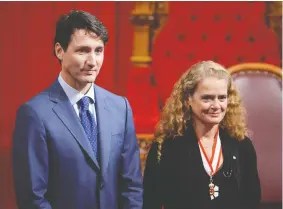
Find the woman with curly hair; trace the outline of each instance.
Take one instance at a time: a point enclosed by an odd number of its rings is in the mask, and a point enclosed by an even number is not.
[[[196,64],[183,74],[177,82],[171,95],[165,104],[160,120],[156,126],[155,139],[149,152],[144,175],[144,209],[200,209],[255,209],[259,207],[261,196],[260,182],[258,176],[256,154],[251,141],[247,136],[247,130],[245,118],[245,112],[238,92],[233,84],[231,76],[223,66],[212,61],[204,61]]]

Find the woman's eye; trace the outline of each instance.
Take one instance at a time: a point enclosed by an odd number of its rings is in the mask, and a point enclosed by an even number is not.
[[[224,96],[222,96],[218,98],[220,99],[218,100],[222,101],[226,99],[228,97]]]

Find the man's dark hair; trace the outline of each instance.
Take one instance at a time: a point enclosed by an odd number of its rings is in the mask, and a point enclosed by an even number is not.
[[[65,14],[60,17],[56,24],[56,31],[54,41],[54,47],[57,42],[58,42],[64,50],[65,51],[66,51],[70,42],[72,34],[73,34],[76,29],[85,29],[96,34],[103,42],[105,44],[107,43],[108,39],[108,32],[106,28],[103,23],[94,16],[84,11],[71,10],[68,14]],[[56,56],[55,52],[55,48],[54,51],[55,56]]]

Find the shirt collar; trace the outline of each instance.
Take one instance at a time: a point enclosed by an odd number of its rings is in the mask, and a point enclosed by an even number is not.
[[[58,79],[58,81],[62,87],[68,98],[72,105],[75,105],[79,100],[85,96],[88,96],[93,102],[93,103],[95,102],[94,91],[94,87],[93,83],[88,91],[85,95],[83,94],[79,91],[75,89],[65,82],[60,73]]]

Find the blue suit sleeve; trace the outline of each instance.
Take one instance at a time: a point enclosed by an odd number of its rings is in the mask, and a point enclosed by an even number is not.
[[[30,105],[24,104],[19,109],[17,113],[14,132],[13,134],[12,157],[13,171],[13,175],[16,198],[19,209],[51,209],[52,207],[45,197],[47,191],[48,179],[48,152],[45,129],[42,121]]]
[[[140,159],[139,147],[137,141],[134,124],[132,110],[126,98],[125,100],[127,108],[126,113],[126,127],[125,136],[122,154],[121,172],[120,173],[121,177],[120,181],[121,197],[119,201],[120,208],[127,209],[142,209],[142,202],[143,190]]]

